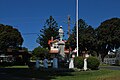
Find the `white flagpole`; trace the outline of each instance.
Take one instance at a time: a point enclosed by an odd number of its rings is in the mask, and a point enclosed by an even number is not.
[[[77,47],[77,58],[79,56],[78,53],[78,0],[76,0],[76,35],[77,39],[76,37]]]

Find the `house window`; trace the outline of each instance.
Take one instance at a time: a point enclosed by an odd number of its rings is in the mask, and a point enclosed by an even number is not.
[[[56,44],[55,43],[53,47],[55,48],[58,48],[58,45]]]
[[[53,47],[56,48],[56,46]]]

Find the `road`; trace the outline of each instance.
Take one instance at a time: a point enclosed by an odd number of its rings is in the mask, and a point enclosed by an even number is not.
[[[101,66],[100,69],[105,69],[116,70],[120,70],[120,66]]]

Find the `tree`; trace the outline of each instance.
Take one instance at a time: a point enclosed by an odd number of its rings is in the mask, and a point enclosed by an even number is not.
[[[80,51],[84,51],[86,48],[88,51],[92,51],[94,48],[94,46],[96,41],[95,34],[95,30],[91,27],[93,26],[87,25],[87,24],[84,20],[80,19],[79,22],[79,49]]]
[[[48,56],[48,52],[49,50],[45,48],[43,48],[39,46],[37,47],[33,50],[33,56],[38,57],[41,59],[45,59],[43,58]]]
[[[112,51],[114,48],[118,49],[116,48],[120,47],[120,18],[112,18],[110,19],[109,19],[101,23],[101,24],[96,30],[97,37],[98,43],[98,48],[100,55],[101,53],[102,61],[104,58],[108,53],[108,51]]]
[[[78,42],[79,46],[79,51],[80,53],[79,54],[86,49],[89,51],[92,51],[94,48],[96,40],[95,35],[95,31],[91,26],[87,25],[87,24],[84,20],[80,19],[79,18],[78,25],[78,31],[79,37],[78,35],[79,40],[78,38],[79,42],[78,40],[79,44]],[[68,40],[70,44],[70,47],[71,45],[73,49],[76,48],[76,27],[75,25],[72,31],[72,33]]]
[[[44,24],[43,29],[40,30],[41,33],[37,39],[37,43],[38,43],[44,48],[49,48],[48,41],[49,40],[52,38],[50,37],[57,38],[59,33],[58,32],[58,25],[52,16],[50,16],[48,20],[47,18],[45,25]]]
[[[24,47],[21,48],[26,52],[28,52],[28,48]]]
[[[0,24],[0,50],[4,52],[5,50],[6,52],[6,49],[10,47],[15,48],[17,48],[21,46],[23,42],[23,39],[21,34],[18,30],[18,29],[12,27],[12,26]]]

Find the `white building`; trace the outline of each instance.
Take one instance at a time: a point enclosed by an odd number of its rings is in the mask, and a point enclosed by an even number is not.
[[[108,54],[104,59],[104,63],[109,64],[119,64],[120,62],[120,48],[116,49],[115,51],[111,52],[109,50]]]
[[[53,37],[50,38],[52,39],[48,41],[48,43],[50,47],[49,54],[51,54],[51,58],[54,58],[59,52],[59,48],[58,44],[59,40],[58,39],[54,40],[53,41]],[[69,53],[69,49],[64,49],[64,52],[67,57]],[[64,42],[65,42],[65,41],[64,40]]]

